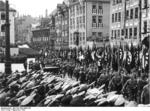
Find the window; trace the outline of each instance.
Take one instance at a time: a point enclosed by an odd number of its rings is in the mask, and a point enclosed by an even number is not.
[[[98,9],[101,10],[102,10],[102,4],[103,3],[99,4]]]
[[[116,39],[117,35],[117,31],[115,29],[115,34],[114,38]]]
[[[83,14],[85,14],[85,4],[83,7]]]
[[[114,31],[112,29],[112,34],[111,35],[113,39],[114,36]]]
[[[128,38],[128,29],[126,29],[126,37],[124,38]]]
[[[127,10],[126,13],[126,18],[128,21],[129,17],[129,10]]]
[[[147,33],[147,21],[144,21],[144,33]]]
[[[115,13],[115,22],[117,22],[117,13]]]
[[[83,16],[83,23],[85,23],[85,16]]]
[[[98,16],[98,23],[102,23],[102,16]]]
[[[82,7],[81,5],[79,9],[80,9],[80,14],[84,13],[83,12]]]
[[[148,0],[144,0],[144,8],[146,9],[148,5],[146,4],[148,4]]]
[[[93,4],[92,7],[92,9],[96,9],[96,4]]]
[[[117,4],[116,3],[116,0],[113,0],[113,5]]]
[[[102,37],[102,32],[98,32],[98,37]]]
[[[112,23],[114,23],[114,14],[112,14]]]
[[[121,30],[121,35],[124,36],[124,29]]]
[[[5,20],[6,18],[6,17],[5,13],[1,13],[1,20]]]
[[[1,32],[5,32],[5,25],[2,25],[1,28]]]
[[[85,41],[85,32],[83,32],[83,41]]]
[[[120,30],[118,30],[118,39],[120,36]]]
[[[96,32],[92,32],[92,36],[96,36]]]
[[[82,33],[79,33],[79,42],[83,41],[82,40]]]
[[[118,21],[121,22],[121,12],[119,12],[118,15]]]
[[[92,18],[92,22],[95,23],[96,23],[96,16],[93,16]]]
[[[93,4],[92,7],[92,13],[96,13],[97,12],[96,8],[96,4]]]
[[[134,30],[134,38],[137,38],[137,27],[135,27]]]
[[[96,21],[96,16],[93,16],[92,19],[92,27],[96,27],[97,26]]]
[[[138,8],[139,7],[135,8],[135,17],[137,20],[138,16]]]
[[[79,13],[79,5],[76,6],[77,10],[77,16]]]
[[[133,19],[133,9],[131,9],[130,12],[130,19]]]
[[[102,14],[103,13],[103,9],[102,4],[103,3],[99,4],[98,9],[98,13]]]
[[[130,31],[130,35],[129,38],[131,39],[133,34],[132,33],[132,28],[130,28],[129,31]]]

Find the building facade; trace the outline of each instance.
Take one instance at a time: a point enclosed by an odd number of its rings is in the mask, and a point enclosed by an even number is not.
[[[50,45],[49,41],[50,43],[50,29],[49,25],[50,19],[48,18],[42,18],[39,26],[38,26],[33,29],[32,30],[32,42],[36,48],[40,50],[43,49],[49,48],[49,43]]]
[[[57,7],[57,11],[55,15],[55,25],[56,35],[57,33],[56,38],[57,38],[56,40],[56,44],[55,44],[57,49],[63,48],[64,49],[68,48],[69,46],[69,10],[67,4],[66,4],[63,2],[62,4],[58,4]]]
[[[142,23],[141,22],[140,17],[141,19],[140,12],[140,0],[111,0],[111,9],[110,26],[110,38],[111,44],[117,45],[115,44],[120,44],[121,41],[123,44],[127,44],[133,42],[135,44],[139,43],[141,40],[141,33],[140,35],[141,30],[140,28]]]
[[[38,23],[38,20],[28,15],[26,16],[19,16],[15,18],[15,38],[16,42],[23,43],[30,43],[31,42],[32,34],[32,30],[31,32],[32,26],[32,24],[34,24]]]
[[[3,45],[5,45],[5,29],[6,15],[5,5],[7,5],[2,1],[0,1],[0,43],[1,47]],[[10,42],[11,44],[15,44],[15,23],[14,25],[15,21],[15,18],[16,10],[15,10],[11,8],[10,9],[9,15],[10,23]]]
[[[69,47],[77,47],[76,43],[76,39],[75,32],[78,32],[79,34],[79,46],[82,47],[87,47],[89,44],[90,43],[94,41],[99,45],[109,38],[109,31],[110,19],[109,21],[110,15],[110,0],[71,0],[69,4]]]
[[[143,0],[141,1],[142,5],[141,7],[142,9],[142,30],[141,28],[142,34],[142,39],[141,37],[142,41],[145,37],[150,36],[150,6],[149,8],[150,4],[150,0]]]
[[[50,31],[49,46],[51,50],[56,49],[57,48],[55,44],[56,44],[57,37],[56,39],[57,35],[56,37],[55,23],[55,20],[54,13],[56,13],[56,11],[54,12],[53,13],[50,17],[50,21],[49,25]]]

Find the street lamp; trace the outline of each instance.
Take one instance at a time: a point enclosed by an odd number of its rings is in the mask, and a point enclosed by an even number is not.
[[[9,16],[9,4],[8,0],[6,0],[6,29],[5,36],[6,34],[5,41],[5,45],[6,43],[5,48],[5,59],[6,57],[5,66],[5,72],[7,75],[11,74],[11,68],[10,55],[10,29]]]

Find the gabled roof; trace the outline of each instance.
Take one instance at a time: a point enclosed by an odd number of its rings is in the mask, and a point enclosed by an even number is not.
[[[0,11],[6,11],[6,6],[5,8],[6,4],[2,1],[0,0]],[[10,9],[9,10],[13,12],[16,12],[16,10],[10,7]]]

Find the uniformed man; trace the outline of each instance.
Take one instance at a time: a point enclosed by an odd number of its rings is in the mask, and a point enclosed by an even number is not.
[[[114,75],[114,76],[110,81],[108,86],[108,90],[111,91],[117,91],[118,95],[119,94],[121,93],[122,85],[122,77],[117,71]]]
[[[141,78],[140,76],[137,80],[137,91],[138,89],[137,96],[137,101],[140,105],[141,102],[140,97],[141,99],[141,94],[143,90],[143,88],[147,83],[146,79],[147,79],[145,75],[143,74],[142,73]]]
[[[130,78],[128,81],[127,79],[127,81],[124,85],[122,89],[122,92],[127,95],[124,96],[127,96],[128,99],[134,101],[136,101],[137,93],[137,84],[136,73],[133,73]]]
[[[82,67],[79,74],[80,74],[80,81],[81,83],[85,83],[86,81],[86,74],[83,67]]]

